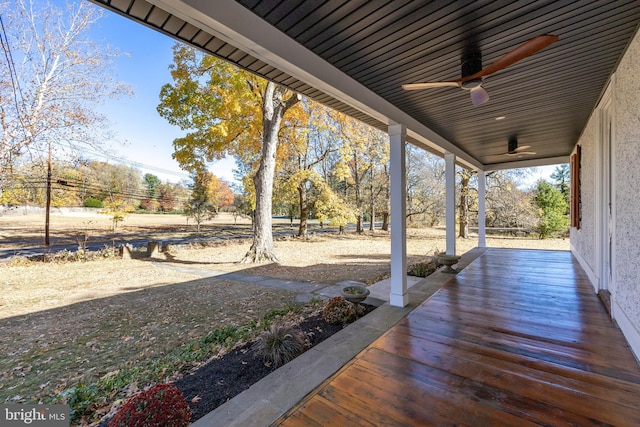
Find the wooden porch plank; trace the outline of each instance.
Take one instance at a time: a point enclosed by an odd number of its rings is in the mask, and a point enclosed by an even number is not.
[[[305,418],[301,420],[301,426],[322,425],[322,426],[331,425],[338,416],[340,420],[339,426],[348,427],[377,427],[376,425],[357,416],[353,411],[347,410],[336,404],[330,400],[325,399],[321,395],[319,398],[311,400],[304,408],[308,408],[308,413],[313,415],[314,419],[310,419],[305,413]],[[302,413],[302,411],[293,415],[292,419]],[[297,424],[287,424],[292,426]]]
[[[553,339],[554,335],[561,339],[575,340],[582,338],[591,342],[599,342],[605,346],[608,339],[607,334],[613,330],[606,322],[599,323],[589,322],[587,318],[579,319],[566,313],[556,315],[546,312],[539,313],[529,312],[515,308],[495,308],[490,305],[484,306],[479,305],[471,306],[458,303],[454,304],[433,300],[430,306],[430,312],[442,316],[457,316],[458,321],[462,323],[476,324],[480,323],[488,327],[493,327],[501,329],[512,329],[523,334],[533,334],[542,338]]]
[[[374,360],[361,359],[355,364],[332,382],[329,393],[321,392],[324,396],[340,402],[345,393],[354,397],[356,404],[364,403],[363,407],[356,409],[351,406],[345,405],[348,410],[355,411],[361,418],[366,417],[377,425],[401,425],[414,426],[426,424],[437,425],[503,425],[517,421],[521,425],[526,426],[530,425],[509,414],[481,404],[475,399],[464,394],[443,389],[433,380],[406,366],[393,366],[387,370],[385,364],[374,358]],[[371,396],[375,396],[373,400],[383,407],[384,411],[375,410],[372,415],[366,410],[371,408],[370,401]],[[366,378],[367,387],[361,387],[362,378]],[[330,425],[341,425],[340,421],[334,424],[335,418]],[[395,363],[403,359],[394,358]],[[353,399],[347,403],[354,403]]]
[[[441,395],[446,397],[446,406],[453,411],[440,419],[439,422],[449,422],[455,425],[493,425],[497,426],[512,425],[528,425],[544,418],[547,425],[560,425],[569,423],[582,426],[597,425],[598,418],[592,418],[588,415],[601,415],[596,411],[589,409],[590,414],[571,411],[569,407],[557,405],[556,395],[552,393],[545,395],[545,399],[539,399],[536,390],[529,390],[536,381],[525,381],[521,378],[496,378],[494,369],[482,369],[482,364],[459,360],[452,356],[446,357],[451,363],[446,369],[382,352],[368,354],[361,360],[372,362],[366,366],[371,369],[376,368],[400,375],[403,383],[411,386],[412,390],[427,402]],[[433,394],[426,394],[423,384],[431,384]],[[514,390],[509,386],[519,384]]]
[[[596,379],[594,374],[586,376],[579,370],[554,366],[549,368],[547,361],[533,360],[531,364],[523,364],[523,360],[508,353],[497,351],[479,353],[476,345],[465,345],[458,347],[452,347],[446,344],[413,337],[409,340],[390,335],[390,340],[376,342],[376,348],[397,357],[411,360],[422,365],[433,367],[472,382],[474,387],[492,395],[503,394],[511,399],[516,395],[523,399],[531,399],[543,404],[547,409],[554,408],[559,413],[567,412],[573,414],[573,421],[578,421],[577,415],[615,425],[624,425],[623,420],[632,421],[629,425],[640,425],[640,386],[629,382],[611,381],[606,377]],[[467,383],[461,385],[455,384],[457,391],[462,393]],[[586,425],[584,418],[576,425]],[[406,347],[398,344],[411,342]],[[610,386],[615,385],[619,387],[620,391]]]
[[[554,362],[562,366],[590,365],[601,366],[628,373],[636,378],[640,373],[633,366],[628,364],[630,353],[622,350],[605,352],[601,351],[595,352],[576,346],[569,346],[547,340],[543,340],[509,333],[508,331],[491,330],[473,325],[467,325],[447,323],[436,317],[429,318],[421,314],[410,319],[410,325],[403,323],[398,325],[397,330],[406,334],[439,342],[448,342],[447,339],[485,346],[492,349],[500,350],[522,356]]]
[[[443,288],[417,308],[278,421],[275,425],[470,425],[524,426],[529,425],[640,425],[640,368],[619,330],[599,302],[586,275],[568,252],[490,249],[456,276]]]
[[[481,324],[490,329],[511,331],[515,335],[520,335],[538,337],[544,341],[575,343],[589,349],[597,346],[610,347],[611,341],[606,329],[591,327],[587,324],[578,322],[570,322],[552,321],[552,319],[533,319],[520,314],[514,314],[510,316],[495,312],[488,319],[483,313],[464,313],[460,310],[455,313],[461,307],[444,306],[435,301],[430,306],[429,312],[440,317],[455,317],[457,322],[468,324]]]
[[[601,314],[607,314],[603,307],[601,312],[600,310],[602,303],[596,301],[578,306],[569,301],[558,298],[548,299],[541,302],[541,297],[537,295],[527,299],[527,301],[514,301],[512,297],[505,295],[497,296],[488,301],[486,298],[478,295],[470,295],[467,293],[460,294],[457,290],[456,292],[450,292],[451,298],[455,298],[456,302],[458,306],[466,305],[472,308],[480,308],[485,309],[500,313],[505,313],[510,310],[515,310],[527,316],[545,316],[555,319],[563,319],[575,321],[577,315],[585,315],[595,311],[596,315],[583,316],[582,320],[585,324],[606,327],[612,322]]]

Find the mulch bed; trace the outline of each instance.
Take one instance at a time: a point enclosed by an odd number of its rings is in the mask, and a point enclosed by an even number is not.
[[[174,384],[183,394],[192,412],[191,422],[194,422],[248,388],[275,370],[274,366],[267,366],[254,349],[254,342],[250,342],[231,351],[219,359],[215,359],[198,369],[194,373],[177,380]],[[330,324],[323,320],[321,314],[316,314],[305,319],[298,325],[308,337],[311,348],[344,328],[343,324]],[[365,307],[365,315],[377,307],[365,304],[361,304]],[[99,426],[106,426],[109,421],[103,421]]]
[[[194,374],[186,376],[174,383],[181,390],[192,411],[192,422],[202,417],[249,387],[275,370],[274,366],[267,366],[253,348],[253,341],[228,353],[221,358],[213,361],[197,370]],[[330,324],[323,320],[321,315],[315,315],[306,319],[299,325],[309,338],[312,347],[343,328],[343,324]]]

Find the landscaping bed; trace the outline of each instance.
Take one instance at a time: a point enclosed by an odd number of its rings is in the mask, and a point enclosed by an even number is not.
[[[246,390],[266,376],[278,368],[265,361],[255,345],[255,339],[238,346],[221,357],[213,359],[184,376],[176,380],[174,384],[182,393],[192,413],[191,423],[204,416],[229,400]],[[346,325],[342,323],[328,323],[318,311],[301,319],[297,326],[306,337],[308,344],[306,351],[343,329]],[[99,427],[107,427],[115,411],[112,411],[100,421]],[[361,303],[362,310],[361,315],[365,315],[373,311],[376,307]]]

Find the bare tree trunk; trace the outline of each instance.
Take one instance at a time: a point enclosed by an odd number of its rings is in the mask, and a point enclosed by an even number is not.
[[[374,230],[375,232],[375,198],[373,181],[374,179],[374,175],[373,173],[374,169],[372,166],[370,169],[371,173],[370,196],[370,203],[371,207],[370,214],[370,225],[369,230],[373,232]]]
[[[358,158],[354,152],[354,178],[355,196],[358,212],[356,228],[356,232],[360,234],[363,232],[363,222],[364,212],[360,179]]]
[[[374,230],[375,232],[375,208],[373,208],[371,209],[370,218],[370,225],[369,230],[373,232]]]
[[[283,88],[271,82],[268,82],[263,99],[263,122],[262,153],[257,173],[253,178],[256,192],[255,226],[252,246],[242,260],[243,263],[271,261],[275,262],[279,261],[275,253],[274,248],[272,229],[272,199],[276,152],[278,141],[278,133],[282,118],[285,112],[299,101],[299,96],[294,95],[286,101],[283,101]]]
[[[468,197],[469,193],[469,187],[470,175],[463,172],[461,176],[461,189],[460,193],[459,216],[459,224],[460,228],[458,237],[464,238],[468,237],[469,209]]]
[[[390,188],[388,178],[387,178],[387,182],[385,188],[385,193],[386,207],[387,205],[386,211],[382,213],[383,217],[383,221],[381,229],[384,231],[389,231],[389,223],[390,201]],[[389,173],[385,164],[384,168],[386,176],[388,177]]]
[[[384,231],[389,231],[389,214],[388,212],[384,212],[383,215],[383,220],[381,229]]]
[[[298,187],[300,208],[300,217],[298,237],[306,237],[307,235],[308,211],[309,213],[308,198],[307,190],[305,182],[301,182]]]

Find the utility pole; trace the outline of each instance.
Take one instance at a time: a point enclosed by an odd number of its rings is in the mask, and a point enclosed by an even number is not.
[[[47,170],[47,178],[46,201],[46,208],[45,231],[45,247],[50,245],[49,235],[50,215],[51,191],[52,167],[52,147],[49,141],[48,161]]]

